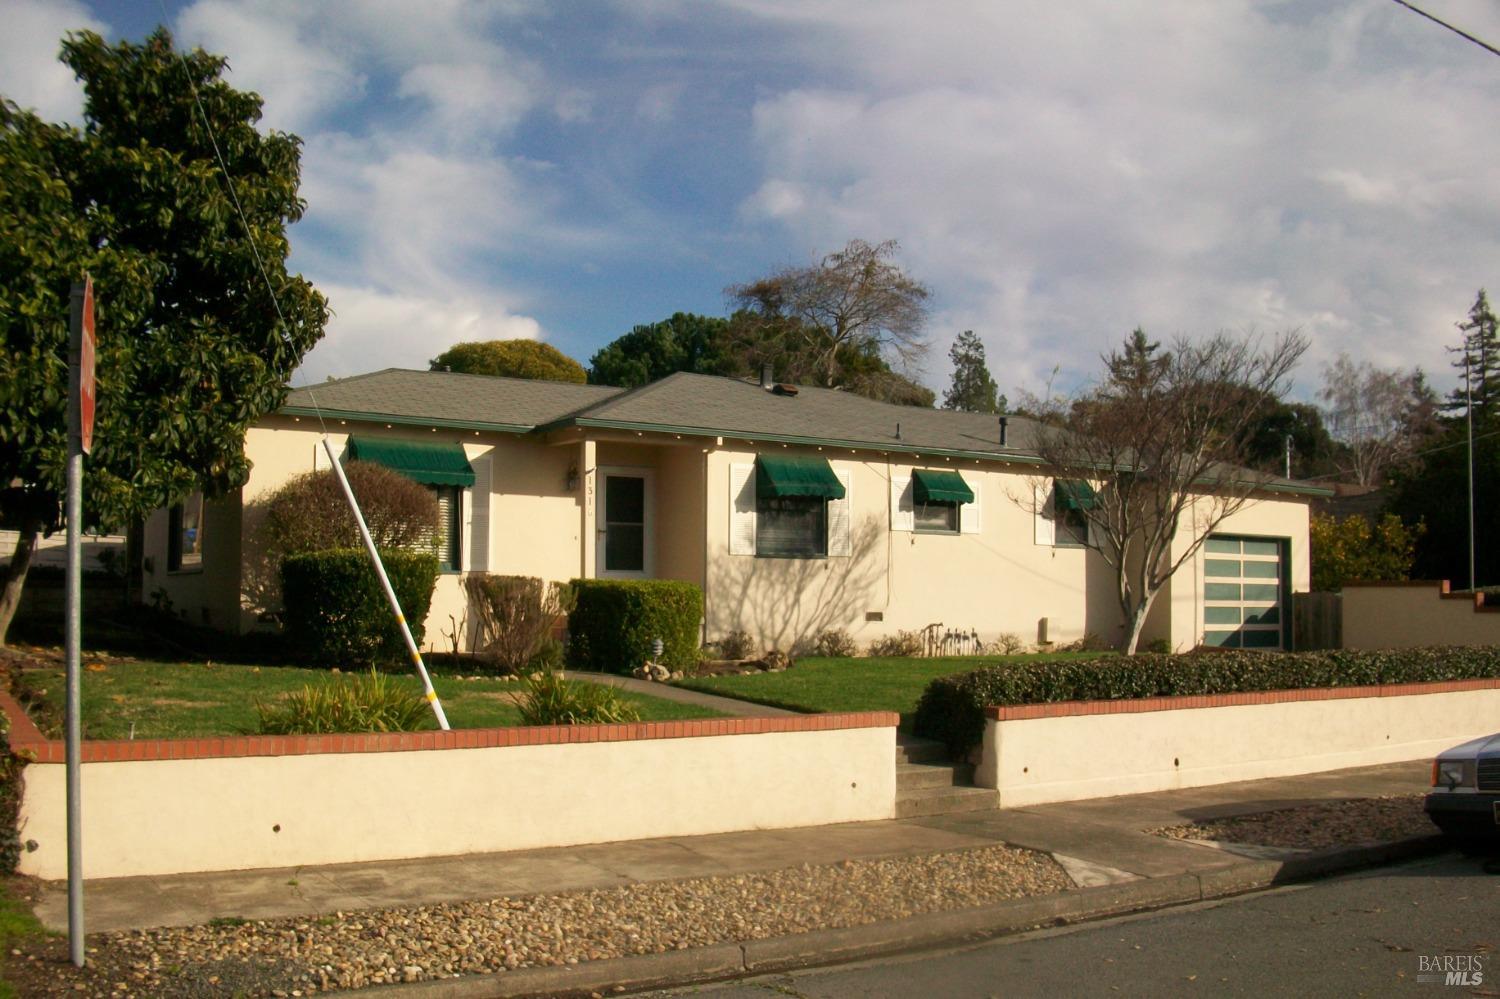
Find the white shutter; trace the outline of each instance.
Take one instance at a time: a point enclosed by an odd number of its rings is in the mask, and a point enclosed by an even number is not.
[[[834,471],[845,491],[844,498],[828,501],[828,537],[827,552],[829,557],[850,557],[852,553],[851,520],[852,504],[852,471],[845,469]]]
[[[756,551],[756,516],[755,465],[751,463],[729,465],[729,549],[731,555],[754,555]]]
[[[492,454],[470,461],[475,474],[475,482],[468,495],[466,505],[468,525],[469,550],[466,554],[465,567],[477,572],[488,572],[490,564],[490,514],[492,487]]]
[[[959,505],[960,527],[962,534],[977,534],[982,532],[982,521],[983,484],[986,477],[980,472],[974,476],[973,481],[966,480],[975,496],[972,502]]]
[[[905,531],[909,532],[914,530],[914,491],[911,477],[893,475],[891,479],[891,531]]]
[[[1056,536],[1054,514],[1052,502],[1052,479],[1034,480],[1035,544],[1046,546],[1055,546]]]

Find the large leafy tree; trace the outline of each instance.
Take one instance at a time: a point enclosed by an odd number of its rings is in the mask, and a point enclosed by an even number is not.
[[[97,419],[93,451],[85,463],[85,520],[92,525],[119,526],[200,487],[212,494],[240,485],[249,474],[242,439],[252,421],[281,404],[291,372],[324,331],[327,303],[304,278],[287,273],[287,227],[303,214],[298,196],[300,141],[293,135],[258,130],[261,100],[222,81],[225,59],[198,50],[180,54],[163,28],[140,44],[109,45],[91,31],[69,35],[61,57],[84,84],[84,127],[50,124],[0,98],[0,337],[0,484],[0,516],[20,534],[0,594],[0,643],[16,608],[37,537],[60,526],[65,477],[69,284],[90,272],[97,296]]]
[[[842,249],[824,256],[817,264],[783,269],[754,281],[727,289],[731,299],[742,313],[741,325],[759,324],[761,336],[784,342],[786,351],[808,357],[821,385],[838,386],[842,363],[851,353],[880,356],[905,370],[921,360],[929,346],[924,334],[930,290],[893,263],[899,245],[893,239],[874,245],[855,238]]]
[[[730,322],[726,319],[679,312],[660,322],[636,326],[592,356],[588,379],[593,383],[630,388],[638,387],[680,371],[709,374],[735,374],[735,365],[728,355]]]
[[[951,386],[944,396],[943,409],[982,413],[998,413],[997,393],[998,387],[987,367],[983,342],[970,330],[966,330],[957,337],[948,354],[953,365]]]
[[[430,362],[430,369],[526,379],[559,381],[583,384],[588,376],[579,363],[548,344],[528,339],[514,339],[458,343]]]

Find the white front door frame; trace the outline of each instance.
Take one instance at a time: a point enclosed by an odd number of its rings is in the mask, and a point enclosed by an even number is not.
[[[597,488],[595,506],[595,575],[599,578],[654,579],[655,538],[654,533],[654,469],[641,466],[602,465],[597,467]],[[607,570],[608,481],[612,477],[643,479],[642,570]]]

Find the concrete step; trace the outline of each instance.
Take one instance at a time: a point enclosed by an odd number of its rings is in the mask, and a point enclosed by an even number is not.
[[[910,791],[934,787],[972,786],[973,767],[968,765],[913,763],[898,763],[896,769],[897,790],[898,796]]]
[[[948,762],[949,755],[945,746],[941,743],[904,734],[898,734],[896,754],[896,763],[929,763]]]
[[[896,818],[902,818],[996,809],[998,797],[994,789],[967,787],[932,787],[899,794],[896,803]]]

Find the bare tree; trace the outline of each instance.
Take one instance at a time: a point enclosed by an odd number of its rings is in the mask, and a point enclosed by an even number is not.
[[[1324,366],[1322,389],[1319,394],[1324,404],[1325,421],[1332,437],[1348,447],[1352,477],[1361,485],[1379,485],[1388,467],[1408,457],[1415,448],[1414,429],[1411,411],[1419,379],[1416,372],[1377,368],[1367,362],[1355,362],[1346,354],[1340,354],[1333,364]]]
[[[1208,536],[1270,481],[1267,476],[1242,467],[1247,430],[1285,392],[1287,377],[1308,345],[1296,332],[1276,336],[1267,346],[1257,337],[1220,334],[1199,343],[1178,339],[1168,352],[1144,364],[1130,362],[1131,345],[1104,358],[1111,377],[1039,426],[1037,453],[1056,474],[1093,482],[1092,494],[1074,499],[1088,523],[1087,542],[1115,573],[1124,626],[1121,651],[1135,653],[1142,626],[1156,596],[1178,570],[1193,559]]]
[[[832,384],[840,372],[840,354],[862,353],[891,356],[906,370],[921,359],[929,347],[923,335],[930,291],[921,283],[907,276],[892,260],[899,246],[894,239],[874,245],[855,238],[839,251],[826,255],[817,265],[787,268],[747,284],[732,286],[726,291],[736,307],[759,317],[779,335],[794,341],[797,350],[815,358],[815,370],[825,384]]]

